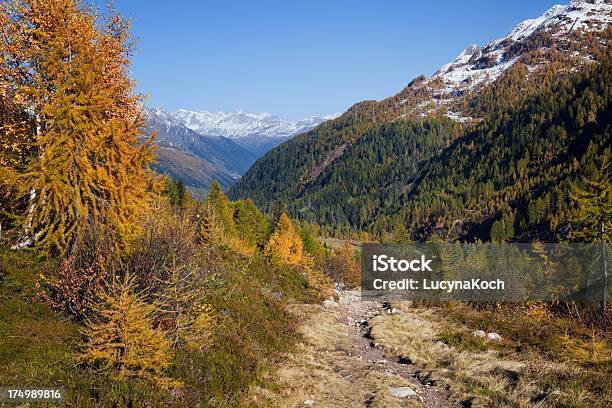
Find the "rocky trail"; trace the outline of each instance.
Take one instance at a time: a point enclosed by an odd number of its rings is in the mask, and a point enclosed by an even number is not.
[[[270,380],[276,384],[276,393],[260,386],[253,393],[254,402],[264,405],[291,407],[402,407],[462,407],[461,403],[452,399],[449,392],[428,379],[419,367],[396,352],[374,342],[371,335],[370,320],[378,316],[396,311],[378,302],[362,301],[358,290],[340,291],[338,302],[326,301],[321,305],[300,305],[298,312],[304,316],[304,322],[301,328],[304,338],[299,350],[290,354],[286,360]]]
[[[457,407],[462,405],[458,402],[452,400],[448,391],[435,386],[426,375],[422,375],[422,370],[406,358],[396,354],[393,350],[386,350],[371,338],[369,320],[382,313],[392,314],[400,311],[392,308],[388,305],[373,301],[361,301],[359,291],[354,290],[341,292],[338,304],[341,310],[340,318],[345,320],[347,326],[355,328],[355,335],[350,337],[354,340],[354,347],[359,350],[358,358],[363,359],[374,370],[381,369],[390,376],[398,376],[411,384],[403,387],[390,387],[389,394],[401,399],[410,397],[419,401],[423,407]],[[404,406],[414,406],[411,400]],[[367,400],[364,405],[368,407]]]

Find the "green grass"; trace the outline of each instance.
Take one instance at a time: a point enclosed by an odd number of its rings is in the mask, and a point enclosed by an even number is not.
[[[52,310],[37,299],[36,281],[40,275],[53,276],[58,262],[39,259],[35,252],[0,249],[0,368],[0,386],[31,387],[61,387],[67,390],[66,407],[154,407],[158,406],[189,407],[229,407],[242,406],[244,393],[250,385],[258,381],[261,373],[270,368],[296,341],[296,321],[284,306],[288,302],[298,301],[303,302],[315,301],[316,297],[308,292],[305,278],[290,268],[273,269],[262,259],[256,258],[249,259],[225,255],[216,267],[217,273],[210,276],[207,300],[213,307],[218,317],[218,324],[210,345],[204,352],[177,351],[169,374],[186,385],[175,393],[161,392],[146,382],[135,380],[117,382],[106,373],[75,365],[73,357],[79,350],[81,324],[69,317]]]
[[[53,263],[37,260],[33,253],[8,251],[0,248],[0,368],[0,385],[25,387],[42,386],[57,386],[65,383],[66,378],[64,374],[72,364],[70,356],[78,339],[78,325],[61,316],[35,300],[36,296],[34,283],[39,273],[46,273],[54,267]]]
[[[440,315],[469,328],[451,330],[441,333],[441,340],[458,347],[468,350],[476,350],[493,349],[512,352],[528,357],[530,353],[535,353],[551,361],[560,362],[572,361],[586,367],[595,365],[600,366],[608,364],[612,356],[612,344],[609,333],[599,332],[577,324],[569,319],[553,315],[541,316],[530,315],[518,306],[513,307],[507,306],[497,310],[478,310],[468,305],[458,303],[439,309]],[[488,332],[497,332],[503,336],[503,342],[487,342],[485,346],[481,340],[473,337],[471,332],[478,329]]]
[[[261,380],[261,374],[272,367],[283,355],[284,351],[290,350],[298,338],[295,318],[285,310],[284,303],[293,301],[297,298],[301,301],[316,301],[307,294],[305,280],[292,269],[276,270],[257,257],[249,260],[232,259],[233,268],[227,268],[222,276],[214,277],[207,301],[211,304],[219,317],[218,326],[215,337],[209,347],[202,354],[180,353],[177,357],[177,370],[189,385],[186,392],[185,398],[191,402],[200,401],[203,407],[227,407],[242,406],[242,392],[247,390],[250,385]],[[275,295],[282,294],[280,300]]]
[[[439,339],[459,350],[477,353],[492,349],[500,359],[506,358],[526,362],[525,369],[521,371],[519,384],[514,388],[494,391],[489,400],[500,406],[513,406],[514,402],[505,399],[510,395],[516,400],[516,391],[528,384],[535,384],[538,392],[524,393],[525,403],[537,405],[560,407],[606,407],[612,405],[612,344],[608,333],[591,329],[577,324],[569,319],[551,314],[541,314],[534,316],[521,307],[503,307],[499,310],[478,310],[464,304],[450,304],[437,310],[439,318],[447,322],[458,323],[461,325],[451,324],[437,335]],[[479,329],[489,332],[494,331],[502,335],[504,340],[498,342],[488,341],[473,336],[472,331]],[[487,385],[474,384],[480,395],[488,395]]]

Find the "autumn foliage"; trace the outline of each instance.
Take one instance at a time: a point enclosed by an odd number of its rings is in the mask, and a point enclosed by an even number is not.
[[[343,245],[333,251],[327,266],[328,273],[336,280],[343,283],[349,287],[357,287],[360,283],[360,267],[355,250],[348,240]]]
[[[0,38],[0,100],[3,112],[0,116],[0,168],[8,188],[15,188],[19,199],[28,201],[23,216],[23,230],[20,246],[36,243],[41,249],[65,253],[75,243],[88,223],[102,220],[118,229],[118,246],[135,233],[136,216],[146,197],[149,185],[148,164],[154,156],[150,139],[141,144],[144,123],[141,113],[141,96],[134,93],[134,82],[128,77],[129,61],[133,46],[129,34],[129,24],[111,10],[106,18],[75,0],[15,0],[1,5],[0,12],[3,32]]]
[[[84,333],[87,340],[82,353],[78,358],[80,362],[110,370],[117,379],[122,380],[132,377],[138,377],[148,379],[162,388],[178,385],[177,382],[165,376],[164,370],[168,368],[172,358],[171,343],[166,337],[166,333],[152,324],[156,311],[155,306],[145,302],[142,296],[136,293],[134,278],[127,275],[122,280],[114,279],[105,291],[100,294],[101,301],[95,308],[97,316],[88,323]]]
[[[264,253],[271,258],[274,262],[283,263],[289,265],[297,265],[300,261],[302,257],[303,243],[290,220],[285,213],[282,213],[274,231],[269,240],[265,248]]]

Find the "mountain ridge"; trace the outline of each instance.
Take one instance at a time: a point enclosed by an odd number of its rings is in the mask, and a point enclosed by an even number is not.
[[[170,115],[190,129],[202,135],[212,135],[226,137],[234,141],[257,155],[262,155],[270,149],[298,134],[308,131],[327,120],[335,118],[337,114],[322,116],[312,116],[294,121],[288,121],[270,113],[250,113],[239,110],[232,113],[203,111],[196,111],[180,109]]]
[[[240,111],[232,113],[180,110],[174,113],[170,113],[161,108],[144,108],[144,114],[148,132],[157,132],[158,160],[152,167],[158,172],[183,181],[194,191],[204,192],[208,190],[214,180],[218,180],[222,188],[226,189],[242,176],[255,161],[266,151],[299,133],[310,129],[333,116],[318,117],[314,116],[293,122],[285,121],[274,115],[268,114],[253,114]],[[209,115],[208,121],[204,120]]]
[[[292,215],[308,220],[345,227],[365,228],[377,232],[391,228],[394,218],[403,218],[411,229],[425,230],[447,225],[450,221],[437,218],[445,211],[432,212],[427,208],[406,208],[408,204],[418,198],[432,176],[418,171],[427,164],[444,160],[444,153],[458,146],[465,155],[471,155],[475,148],[470,142],[475,129],[493,133],[506,126],[495,120],[510,120],[515,110],[529,102],[529,109],[538,109],[531,103],[544,95],[554,96],[554,86],[565,96],[576,83],[573,78],[579,72],[592,72],[594,67],[610,59],[609,41],[612,10],[610,3],[599,0],[594,2],[574,1],[565,6],[555,6],[538,18],[526,20],[513,28],[508,35],[483,46],[469,46],[456,58],[429,77],[420,76],[395,95],[383,100],[358,102],[340,116],[268,152],[228,192],[232,198],[252,197],[258,205],[269,211],[275,201],[285,201]],[[536,148],[547,151],[553,160],[557,154],[569,160],[594,161],[592,150],[602,153],[601,140],[591,132],[580,143],[582,157],[564,152],[568,145],[560,141],[547,145],[546,132],[559,133],[530,115],[520,124]],[[541,186],[522,192],[524,203],[519,205],[516,198],[505,198],[496,207],[479,211],[479,219],[466,215],[464,219],[489,225],[505,211],[522,212],[530,198],[536,199],[551,187]],[[607,103],[605,88],[598,88],[596,111],[590,106],[579,106],[589,118],[602,118],[600,130],[607,140],[609,133],[599,109]],[[431,187],[443,197],[459,190],[459,186],[443,186],[441,178]],[[576,107],[563,107],[572,120],[585,124],[583,112],[576,116]],[[495,146],[492,140],[483,138],[485,153],[509,147]],[[520,144],[527,161],[536,160],[530,146]],[[508,173],[519,179],[527,174],[523,170],[519,177],[510,163],[502,163]],[[584,99],[572,101],[566,97],[558,103],[585,104]],[[590,74],[603,81],[609,73],[605,71]],[[547,172],[548,167],[537,161],[532,165]],[[516,183],[535,184],[532,180],[516,179]],[[444,207],[444,199],[436,197],[436,205]],[[575,177],[574,173],[566,173],[562,163],[564,177]],[[581,132],[572,131],[571,138],[580,137]],[[461,182],[475,183],[468,178]],[[578,88],[571,92],[583,94]],[[461,206],[460,199],[453,206]],[[448,214],[457,213],[446,208]],[[522,221],[517,218],[517,229]]]

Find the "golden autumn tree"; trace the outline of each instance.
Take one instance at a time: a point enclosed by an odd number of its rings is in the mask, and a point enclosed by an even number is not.
[[[302,258],[303,244],[300,236],[295,229],[288,216],[284,213],[282,213],[274,231],[270,237],[268,242],[265,247],[264,254],[271,257],[274,262],[283,263],[290,265],[297,265]]]
[[[163,373],[169,366],[172,358],[171,343],[166,337],[166,332],[153,327],[153,320],[156,313],[156,307],[145,302],[142,296],[135,292],[134,278],[127,275],[122,280],[114,279],[100,296],[101,300],[95,307],[98,316],[96,320],[88,322],[84,332],[86,339],[83,349],[77,360],[82,363],[108,370],[119,380],[130,378],[142,378],[153,382],[164,389],[178,384]]]
[[[334,250],[329,260],[327,267],[328,274],[332,276],[336,280],[345,284],[351,288],[360,285],[361,269],[355,250],[349,241],[345,241],[343,245]]]
[[[16,179],[17,171],[23,170],[28,161],[36,151],[33,147],[34,139],[34,122],[28,111],[29,104],[26,95],[16,92],[30,81],[30,69],[24,64],[28,50],[24,34],[28,29],[25,21],[11,18],[11,7],[9,3],[3,2],[0,6],[0,212],[18,212],[19,202],[14,199],[16,192]]]
[[[116,229],[119,244],[133,232],[137,211],[146,197],[150,180],[147,164],[153,159],[152,139],[139,144],[139,138],[143,136],[142,98],[134,92],[134,82],[127,76],[133,44],[129,32],[129,23],[111,10],[105,18],[78,0],[13,0],[2,7],[0,20],[8,25],[0,44],[3,54],[2,67],[9,75],[3,76],[0,89],[13,100],[7,115],[2,115],[1,129],[6,133],[13,128],[18,141],[12,144],[33,147],[34,152],[23,165],[8,164],[3,167],[27,204],[23,220],[23,234],[19,247],[35,242],[43,249],[66,251],[91,223],[111,225]]]

